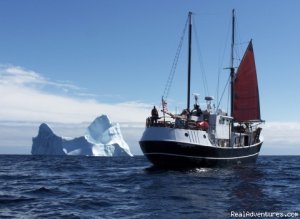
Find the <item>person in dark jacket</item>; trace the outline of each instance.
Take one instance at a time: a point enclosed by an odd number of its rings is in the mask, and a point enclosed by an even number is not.
[[[152,125],[157,125],[157,120],[159,119],[159,115],[157,110],[155,106],[154,106],[151,112],[151,121]]]

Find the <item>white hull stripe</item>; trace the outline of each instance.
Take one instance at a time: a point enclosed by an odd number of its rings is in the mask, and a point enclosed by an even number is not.
[[[150,141],[155,142],[159,141],[163,142],[163,141],[167,142],[171,142],[183,144],[187,144],[195,146],[201,146],[214,148],[221,149],[219,148],[224,149],[238,149],[249,148],[258,146],[258,145],[263,143],[263,141],[261,141],[252,145],[247,146],[233,147],[225,147],[210,145],[202,145],[192,142],[171,140],[149,140]],[[139,142],[145,142],[143,141],[147,142],[148,140],[142,140]]]
[[[245,158],[255,156],[259,154],[259,152],[257,152],[257,153],[245,156],[233,157],[208,157],[194,156],[182,155],[166,153],[143,153],[146,155],[163,155],[167,156],[184,157],[190,158],[207,159],[214,159],[219,160],[236,159]]]

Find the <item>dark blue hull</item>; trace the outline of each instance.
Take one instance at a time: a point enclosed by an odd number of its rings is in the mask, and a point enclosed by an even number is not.
[[[140,141],[140,146],[144,154],[148,159],[151,162],[156,166],[163,167],[178,167],[182,168],[205,167],[222,167],[226,166],[235,165],[255,163],[257,159],[262,143],[262,141],[254,145],[246,147],[230,148],[226,147],[222,147],[204,146],[192,144],[168,141]]]

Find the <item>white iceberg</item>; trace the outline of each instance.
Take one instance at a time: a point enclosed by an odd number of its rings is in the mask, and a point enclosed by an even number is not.
[[[31,153],[34,155],[75,155],[98,156],[133,156],[130,151],[129,147],[124,140],[118,123],[111,123],[107,115],[103,115],[96,118],[88,127],[84,136],[78,137],[73,139],[69,139],[58,136],[54,134],[54,133],[48,125],[44,123],[40,125],[38,135],[32,139],[33,143]]]

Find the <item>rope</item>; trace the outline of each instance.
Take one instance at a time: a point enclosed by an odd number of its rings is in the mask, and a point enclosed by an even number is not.
[[[164,99],[166,100],[168,97],[173,80],[177,66],[178,61],[180,54],[184,39],[184,38],[188,24],[188,18],[187,18],[182,34],[180,40],[175,56],[173,62],[169,75],[167,80],[163,94]]]
[[[229,39],[230,28],[231,22],[229,22],[227,27],[227,31],[224,44],[222,45],[225,45],[223,49],[222,57],[221,60],[219,56],[218,73],[217,85],[216,92],[216,97],[218,98],[216,98],[218,105],[217,110],[222,100],[223,96],[223,93],[221,98],[219,98],[220,81],[221,73],[223,69],[222,64],[223,66],[225,54],[227,50],[228,45],[227,43]]]
[[[217,108],[218,110],[221,102],[221,101],[223,98],[225,92],[230,80],[230,76],[229,76],[225,86],[224,88],[219,102],[218,103]],[[228,109],[228,106],[227,107]]]
[[[202,55],[201,53],[199,39],[197,30],[195,21],[194,20],[193,18],[194,27],[194,31],[195,35],[196,43],[197,52],[200,66],[200,68],[202,76],[203,86],[205,94],[205,96],[208,96],[209,94],[209,92],[207,80],[204,66],[203,61]]]

